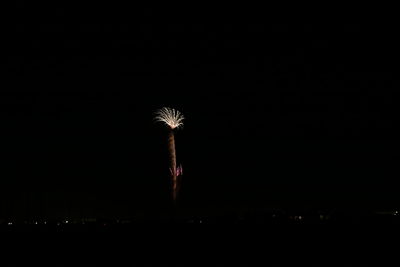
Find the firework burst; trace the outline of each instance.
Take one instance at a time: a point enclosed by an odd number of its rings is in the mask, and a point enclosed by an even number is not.
[[[178,111],[171,108],[165,107],[156,112],[156,115],[155,119],[160,122],[164,123],[173,130],[174,129],[179,128],[184,125],[183,124],[184,116]]]
[[[182,172],[182,165],[177,168],[176,157],[175,140],[174,133],[174,129],[177,129],[183,126],[184,116],[178,111],[168,107],[164,107],[156,112],[156,118],[155,116],[156,121],[162,122],[168,126],[170,130],[168,140],[168,144],[170,159],[170,170],[172,181],[172,197],[175,204],[177,198],[178,192],[180,188],[180,183]]]

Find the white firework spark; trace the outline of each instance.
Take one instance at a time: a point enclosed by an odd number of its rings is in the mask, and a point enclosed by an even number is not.
[[[164,107],[156,112],[156,116],[155,118],[157,121],[165,123],[166,125],[172,129],[178,128],[182,126],[183,126],[183,124],[184,116],[178,111],[174,109],[166,107]]]

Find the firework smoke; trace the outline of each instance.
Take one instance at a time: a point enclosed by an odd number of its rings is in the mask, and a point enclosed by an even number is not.
[[[182,165],[177,168],[176,157],[175,140],[174,133],[174,129],[177,129],[183,126],[183,122],[184,116],[178,111],[171,108],[164,107],[156,112],[156,120],[165,124],[169,127],[168,146],[170,158],[170,170],[172,181],[172,197],[174,202],[176,202],[178,194],[180,187],[180,180],[182,173]]]

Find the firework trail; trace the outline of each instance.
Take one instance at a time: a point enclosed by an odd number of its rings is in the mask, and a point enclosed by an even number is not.
[[[155,119],[160,122],[162,122],[168,126],[169,130],[168,143],[168,147],[170,158],[170,171],[172,179],[172,196],[174,203],[176,203],[177,197],[180,187],[180,180],[182,173],[182,165],[177,168],[176,157],[175,140],[174,133],[174,129],[177,129],[183,126],[183,122],[184,116],[178,111],[171,108],[164,107],[156,112],[156,116]]]

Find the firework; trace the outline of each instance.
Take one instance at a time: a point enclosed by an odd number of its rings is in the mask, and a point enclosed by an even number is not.
[[[183,126],[183,124],[184,116],[178,111],[171,108],[165,107],[156,112],[156,118],[155,118],[157,121],[165,123],[171,130],[173,130],[182,126]]]
[[[176,202],[179,189],[180,189],[180,180],[182,173],[182,168],[181,164],[177,169],[176,157],[175,140],[174,133],[174,129],[177,129],[183,126],[184,116],[178,111],[171,108],[164,107],[156,112],[156,118],[155,116],[156,121],[162,122],[168,126],[169,130],[168,142],[168,146],[170,158],[170,170],[172,181],[172,197],[175,203]]]

